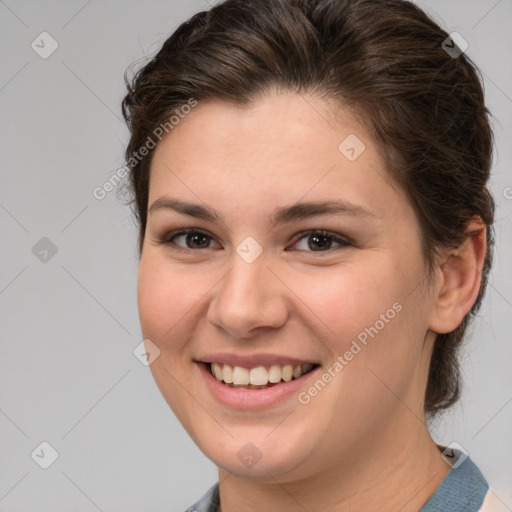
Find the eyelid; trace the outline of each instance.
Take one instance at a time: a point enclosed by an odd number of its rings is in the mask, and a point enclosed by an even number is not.
[[[355,244],[349,238],[327,230],[317,228],[304,231],[297,234],[293,241],[292,246],[296,244],[303,239],[314,234],[319,234],[319,235],[330,239],[341,247],[354,246]],[[337,248],[330,248],[324,251],[304,251],[312,254],[329,253]]]
[[[193,249],[175,244],[175,243],[170,240],[179,236],[186,235],[191,233],[204,235],[214,241],[215,241],[215,237],[204,230],[199,228],[184,228],[168,233],[157,239],[157,242],[163,245],[173,245],[173,249],[190,253],[206,249],[210,249],[210,247],[202,249]],[[339,245],[338,249],[349,246],[355,246],[355,243],[348,237],[323,229],[317,228],[298,232],[293,238],[292,246],[296,244],[303,239],[315,233],[330,239]],[[337,248],[336,247],[321,251],[312,251],[296,250],[314,254],[330,253]]]
[[[180,251],[191,252],[197,252],[203,249],[193,249],[185,247],[178,245],[170,241],[174,238],[192,233],[195,234],[200,234],[204,235],[209,238],[213,241],[215,241],[215,237],[206,231],[202,229],[196,228],[183,228],[165,234],[157,239],[157,242],[165,246],[173,245],[173,249]],[[210,249],[209,247],[206,249]]]

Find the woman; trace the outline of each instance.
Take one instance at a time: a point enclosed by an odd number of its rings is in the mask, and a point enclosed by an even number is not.
[[[492,157],[492,134],[477,69],[457,42],[414,4],[401,0],[227,0],[181,24],[151,61],[129,83],[122,109],[132,134],[126,153],[140,230],[139,313],[152,373],[165,399],[198,447],[219,467],[219,481],[189,510],[199,512],[384,510],[388,511],[491,510],[494,496],[481,472],[459,447],[436,445],[428,431],[428,421],[458,401],[460,387],[457,353],[467,327],[481,303],[491,263],[494,204],[487,187]]]

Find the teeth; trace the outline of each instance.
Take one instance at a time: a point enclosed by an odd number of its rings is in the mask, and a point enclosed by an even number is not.
[[[313,367],[313,365],[309,363],[306,363],[302,365],[302,370],[303,374],[309,372]]]
[[[219,380],[224,380],[225,383],[232,383],[233,381],[233,376],[234,370],[233,366],[227,364],[223,366],[223,370],[221,365],[218,365],[218,366],[220,370],[220,378],[217,379]]]
[[[268,384],[268,373],[265,367],[259,366],[250,370],[249,375],[249,383],[253,385],[264,385]]]
[[[282,379],[286,382],[288,382],[292,380],[293,374],[293,366],[291,365],[284,365],[282,369]]]
[[[215,363],[213,364],[212,365],[212,369],[213,373],[217,380],[219,380],[219,381],[223,379],[223,370],[219,364]]]
[[[225,364],[215,363],[211,363],[210,371],[215,377],[219,381],[236,386],[245,386],[249,385],[258,386],[266,386],[270,383],[275,384],[282,381],[287,382],[298,378],[305,373],[309,372],[313,368],[313,364],[309,363],[293,365],[272,365],[268,367],[260,366],[249,369],[242,367]]]
[[[271,383],[277,383],[281,381],[281,367],[278,365],[272,365],[269,370],[268,377],[268,381]]]
[[[249,370],[245,368],[241,367],[235,366],[233,372],[233,384],[236,385],[247,385],[250,383],[249,374]]]

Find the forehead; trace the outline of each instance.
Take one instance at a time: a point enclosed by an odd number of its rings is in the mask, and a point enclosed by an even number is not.
[[[152,160],[149,204],[164,193],[176,193],[176,189],[190,198],[212,199],[226,207],[239,204],[286,203],[302,199],[315,200],[337,197],[363,205],[370,205],[379,212],[388,203],[406,200],[387,172],[377,147],[361,124],[348,112],[338,108],[335,112],[327,103],[309,96],[290,93],[261,97],[251,107],[241,107],[219,101],[202,101],[168,133],[157,146]]]

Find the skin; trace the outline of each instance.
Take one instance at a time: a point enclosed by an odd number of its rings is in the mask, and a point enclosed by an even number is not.
[[[163,396],[198,447],[218,466],[222,512],[376,510],[419,511],[450,470],[426,429],[423,401],[435,332],[449,332],[458,325],[477,297],[485,249],[485,229],[476,219],[473,225],[482,229],[456,250],[442,250],[438,266],[429,282],[420,248],[420,229],[409,200],[388,175],[375,143],[351,114],[314,97],[289,93],[260,96],[249,109],[217,101],[202,101],[157,146],[152,162],[148,206],[163,195],[208,206],[222,216],[223,222],[206,221],[161,208],[149,214],[139,271],[138,302],[142,333],[162,351],[150,367]],[[260,412],[241,411],[216,403],[210,394],[194,360],[207,352],[227,352],[240,354],[279,353],[321,363],[324,370],[348,350],[358,334],[374,324],[397,302],[403,308],[306,406],[298,403],[296,396]],[[266,219],[280,205],[339,198],[370,210],[374,217],[333,214],[297,220],[270,228]],[[337,148],[350,133],[365,143],[366,150],[352,163]],[[236,253],[237,246],[250,235],[264,250],[250,265]],[[305,231],[321,229],[354,242],[350,245],[314,243]],[[236,453],[249,441],[261,452],[261,459],[249,469],[240,462]],[[209,237],[193,242],[182,235],[165,245],[157,241],[183,228],[197,228]]]

